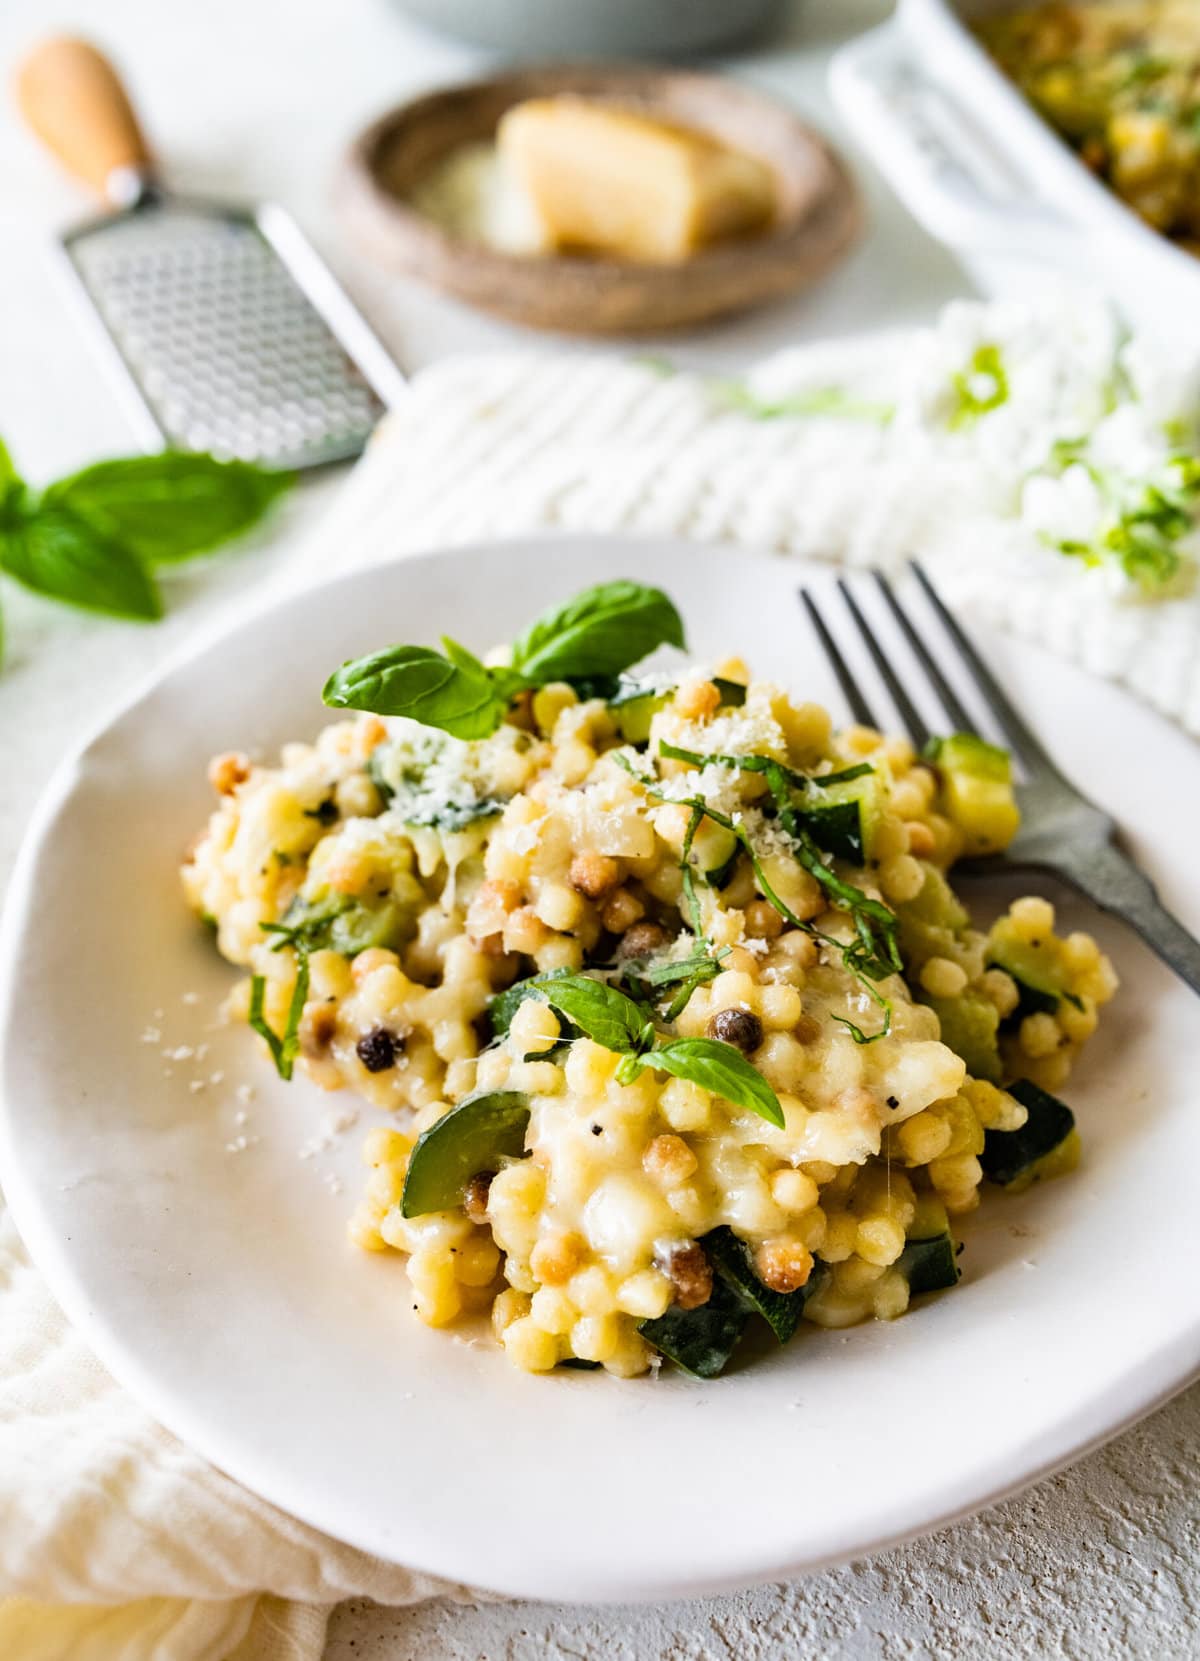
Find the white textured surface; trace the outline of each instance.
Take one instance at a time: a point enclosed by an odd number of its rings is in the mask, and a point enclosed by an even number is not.
[[[391,1613],[351,1604],[336,1617],[327,1661],[561,1661],[758,1661],[892,1657],[899,1661],[1038,1656],[1094,1661],[1127,1656],[1167,1661],[1200,1654],[1200,1498],[1195,1477],[1200,1435],[1200,1389],[1195,1389],[1105,1451],[982,1518],[862,1566],[836,1571],[804,1585],[655,1610],[576,1610],[527,1605]],[[0,15],[0,72],[5,79],[16,52],[52,22],[97,31],[128,68],[173,177],[189,186],[279,197],[318,236],[399,356],[412,367],[456,350],[513,344],[521,336],[361,268],[334,240],[328,201],[330,169],[339,147],[367,115],[410,90],[471,71],[478,59],[402,27],[384,0],[215,0],[191,9],[131,0],[47,12],[43,0],[7,0]],[[0,681],[0,732],[7,782],[0,804],[0,873],[6,873],[35,793],[63,749],[190,630],[282,561],[284,546],[275,544],[181,576],[172,586],[173,617],[155,630],[82,621],[5,592],[10,650]],[[82,200],[16,135],[6,103],[0,106],[0,430],[35,481],[130,443],[113,403],[46,281],[40,235],[81,212]],[[962,286],[953,266],[873,187],[874,234],[823,291],[689,339],[677,355],[699,366],[739,365],[791,340],[923,317]],[[818,87],[829,48],[886,13],[886,0],[806,0],[782,48],[743,60],[742,72],[821,113],[828,109]],[[292,504],[291,524],[312,515],[328,481]]]
[[[1008,1661],[1032,1657],[1069,1661],[1183,1661],[1200,1653],[1200,1599],[1195,1568],[1200,1555],[1200,1515],[1195,1480],[1200,1391],[1194,1390],[1100,1453],[989,1513],[908,1547],[799,1583],[758,1588],[730,1597],[653,1607],[558,1608],[538,1603],[382,1611],[352,1602],[333,1617],[326,1661],[623,1661],[953,1661]]]

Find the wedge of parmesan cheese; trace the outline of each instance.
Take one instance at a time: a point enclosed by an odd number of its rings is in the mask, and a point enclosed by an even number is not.
[[[507,112],[498,126],[501,159],[530,200],[556,248],[606,254],[626,259],[660,263],[680,262],[709,243],[762,230],[774,215],[777,194],[771,169],[758,160],[728,148],[701,132],[652,120],[633,112],[570,95],[526,101]]]

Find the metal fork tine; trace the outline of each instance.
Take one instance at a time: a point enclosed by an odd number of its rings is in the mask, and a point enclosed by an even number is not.
[[[958,732],[976,734],[976,724],[923,641],[897,598],[890,582],[884,573],[877,570],[874,574],[877,586],[912,650],[938,694],[942,704]]]
[[[820,641],[822,647],[855,719],[866,726],[877,727],[877,722],[869,705],[860,690],[834,639],[808,590],[802,588],[798,592]]]
[[[874,662],[898,710],[912,740],[918,751],[924,746],[930,736],[928,728],[895,672],[845,579],[838,578],[838,587]]]
[[[980,692],[1028,771],[1038,767],[1057,777],[1061,775],[1041,743],[1009,700],[990,670],[936,591],[920,564],[913,560],[911,569],[971,673]]]

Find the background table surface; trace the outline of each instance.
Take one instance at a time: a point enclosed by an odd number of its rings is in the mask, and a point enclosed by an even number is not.
[[[1196,1480],[1200,1387],[1074,1468],[970,1522],[878,1558],[804,1582],[694,1603],[642,1608],[591,1609],[518,1603],[390,1611],[349,1603],[334,1615],[326,1661],[410,1661],[431,1656],[496,1661],[673,1661],[960,1657],[1053,1656],[1073,1661],[1200,1656],[1200,1501]],[[170,180],[199,191],[279,200],[301,219],[402,364],[411,370],[453,351],[545,343],[366,268],[341,241],[331,203],[336,162],[356,128],[392,101],[485,66],[486,58],[405,25],[384,0],[213,0],[187,7],[146,0],[51,6],[44,0],[5,0],[0,12],[0,73],[5,80],[19,52],[47,28],[73,28],[101,40],[127,71]],[[339,480],[332,474],[296,493],[270,533],[233,555],[181,573],[170,583],[170,617],[153,629],[82,619],[4,587],[8,640],[0,684],[0,731],[6,784],[0,795],[0,877],[6,876],[35,796],[59,755],[134,681],[165,659],[184,635],[284,562],[292,538],[316,518]],[[47,277],[46,242],[53,230],[88,211],[81,192],[43,159],[0,107],[0,430],[23,473],[34,483],[133,444],[119,411]],[[661,347],[682,363],[729,368],[794,340],[923,318],[966,285],[957,267],[919,232],[864,168],[872,218],[870,236],[818,292]],[[787,99],[837,131],[823,86],[829,54],[842,40],[886,15],[885,0],[804,0],[773,45],[724,61],[732,72]]]

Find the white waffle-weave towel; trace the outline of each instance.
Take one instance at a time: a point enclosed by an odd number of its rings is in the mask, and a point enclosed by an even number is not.
[[[431,548],[543,530],[671,535],[858,565],[897,566],[918,552],[947,597],[1128,687],[1200,736],[1200,598],[1191,580],[1200,546],[1200,478],[1183,491],[1187,531],[1169,544],[1181,561],[1179,577],[1147,596],[1111,551],[1095,567],[1048,546],[1050,538],[1089,547],[1132,535],[1161,545],[1162,488],[1174,489],[1171,457],[1200,441],[1200,363],[1164,360],[1141,342],[1125,340],[1108,306],[1076,297],[1029,303],[954,303],[932,328],[804,347],[766,360],[737,388],[610,357],[525,354],[448,360],[424,372],[382,427],[335,510],[301,556],[311,575]],[[1078,461],[1051,461],[1087,431],[1093,435]],[[809,414],[775,414],[791,400]]]

